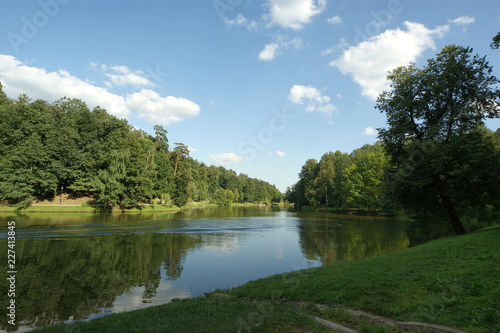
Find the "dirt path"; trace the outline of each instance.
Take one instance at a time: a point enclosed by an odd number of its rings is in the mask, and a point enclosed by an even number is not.
[[[397,321],[393,319],[376,315],[365,311],[357,310],[341,306],[336,306],[336,308],[341,309],[345,311],[354,317],[360,320],[367,320],[372,323],[380,324],[400,329],[402,331],[408,329],[418,332],[439,333],[468,333],[463,331],[440,325],[426,323]],[[307,314],[306,315],[318,323],[342,333],[356,333],[357,331],[320,317]],[[328,308],[326,305],[316,304],[305,302],[294,302],[280,301],[279,304],[286,304],[297,308],[299,311],[307,306],[313,306],[320,310]],[[215,294],[205,293],[206,297],[216,296],[214,297],[232,298],[232,296],[225,294]],[[252,299],[247,299],[251,301],[259,301]]]

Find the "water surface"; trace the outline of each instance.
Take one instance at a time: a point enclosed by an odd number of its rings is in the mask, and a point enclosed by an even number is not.
[[[17,327],[32,328],[94,318],[111,313],[127,311],[170,302],[174,298],[196,297],[219,288],[231,288],[252,280],[284,272],[330,264],[339,261],[356,259],[410,247],[411,238],[401,220],[387,218],[315,213],[298,213],[269,207],[261,208],[232,207],[225,208],[188,209],[177,213],[147,214],[35,214],[28,216],[1,216],[0,249],[7,253],[7,221],[16,220],[16,302]],[[8,306],[7,293],[0,294],[1,307]],[[0,321],[0,329],[5,330],[10,327],[5,316]],[[7,280],[2,278],[0,290],[7,290]],[[0,267],[4,272],[8,271],[5,260]]]

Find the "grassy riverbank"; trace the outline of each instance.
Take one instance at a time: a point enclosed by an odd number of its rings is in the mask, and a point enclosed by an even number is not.
[[[461,236],[445,238],[412,248],[371,258],[339,263],[328,266],[278,275],[248,283],[240,287],[224,292],[228,297],[214,296],[207,298],[189,299],[136,311],[108,316],[100,319],[44,329],[43,332],[65,332],[69,329],[76,332],[158,332],[162,331],[185,332],[232,332],[236,331],[269,332],[298,331],[320,332],[329,331],[305,315],[319,316],[363,332],[398,332],[397,328],[385,328],[368,323],[346,312],[343,308],[353,308],[403,321],[416,321],[442,325],[471,332],[500,332],[500,241],[500,227],[497,226]],[[319,307],[311,304],[324,305]]]
[[[208,202],[209,201],[193,202],[189,202],[181,208],[174,205],[168,206],[157,204],[151,204],[139,205],[127,208],[114,207],[114,208],[104,210],[102,206],[89,203],[93,199],[89,198],[72,199],[64,198],[62,200],[37,202],[26,208],[20,209],[14,206],[0,205],[0,213],[20,213],[24,214],[29,213],[100,213],[104,212],[111,213],[150,213],[175,212],[182,209],[195,208],[221,207],[217,204]],[[233,203],[232,207],[258,207],[263,205],[257,203]]]
[[[45,206],[39,205],[35,205],[19,210],[14,207],[8,206],[0,206],[0,213],[19,213],[23,214],[40,213],[145,213],[173,212],[178,211],[181,209],[175,206],[168,207],[160,205],[152,205],[138,206],[124,209],[120,208],[116,208],[104,210],[100,207],[90,206],[69,206],[49,205]]]

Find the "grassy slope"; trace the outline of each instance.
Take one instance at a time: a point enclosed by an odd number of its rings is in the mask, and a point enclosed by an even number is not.
[[[282,298],[289,300],[342,305],[361,309],[397,319],[419,321],[444,325],[472,332],[500,332],[500,227],[495,227],[458,237],[452,237],[431,242],[414,248],[370,258],[336,264],[320,268],[273,276],[269,278],[248,283],[231,291],[232,295],[263,299]]]
[[[291,307],[285,306],[276,306],[271,303],[253,303],[241,300],[234,300],[214,298],[200,298],[196,299],[188,299],[160,306],[118,314],[111,315],[88,322],[79,322],[69,325],[61,325],[42,329],[38,332],[59,332],[63,333],[72,332],[174,332],[250,332],[330,332],[323,327]]]
[[[282,305],[283,301],[300,301],[352,307],[401,320],[412,320],[444,325],[471,332],[500,332],[500,227],[494,227],[462,236],[442,239],[413,248],[371,258],[339,263],[324,267],[288,273],[250,282],[228,292],[238,298],[208,298],[190,299],[151,308],[114,315],[86,322],[43,329],[44,332],[114,332],[232,332],[236,331],[269,332],[298,331],[319,332],[326,331],[301,313],[309,310],[299,310],[286,305]],[[260,299],[260,303],[248,299]],[[360,331],[373,332],[367,329]]]

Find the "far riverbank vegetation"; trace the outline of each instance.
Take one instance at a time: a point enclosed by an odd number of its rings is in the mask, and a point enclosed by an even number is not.
[[[192,158],[187,145],[175,142],[173,147],[168,143],[167,130],[160,126],[154,126],[155,133],[150,135],[132,126],[125,120],[116,118],[100,107],[90,110],[84,102],[78,99],[62,98],[52,103],[42,100],[33,100],[22,94],[16,101],[7,97],[0,83],[0,115],[2,122],[0,141],[0,199],[3,203],[19,208],[26,208],[38,202],[61,203],[63,195],[72,199],[87,197],[91,198],[90,202],[82,203],[83,208],[96,207],[102,210],[136,208],[146,204],[157,204],[169,207],[182,207],[191,201],[205,201],[225,206],[235,203],[280,203],[283,195],[272,184],[220,166],[209,166]]]
[[[421,69],[412,64],[394,69],[388,76],[392,90],[379,95],[375,108],[386,114],[388,127],[378,129],[379,141],[354,150],[350,154],[339,151],[325,153],[320,160],[308,159],[300,171],[298,181],[283,194],[272,184],[220,166],[209,166],[192,158],[187,145],[180,143],[169,144],[166,128],[154,126],[154,134],[150,135],[111,115],[98,106],[91,111],[82,100],[62,98],[52,103],[22,95],[16,100],[8,98],[0,86],[0,116],[2,120],[0,141],[0,202],[22,209],[44,200],[54,203],[64,195],[72,198],[91,197],[91,201],[83,204],[106,211],[142,207],[146,204],[183,207],[189,202],[206,202],[227,207],[235,203],[277,204],[292,203],[301,208],[310,206],[326,210],[359,211],[392,214],[400,212],[412,216],[421,227],[427,228],[445,221],[457,235],[465,233],[472,222],[490,224],[500,218],[500,129],[493,132],[485,126],[486,118],[499,118],[499,83],[486,59],[474,54],[472,49],[454,45],[446,47]]]

